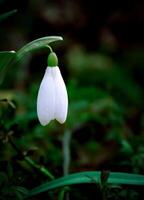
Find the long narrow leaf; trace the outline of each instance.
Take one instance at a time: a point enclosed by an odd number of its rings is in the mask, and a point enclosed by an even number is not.
[[[79,172],[81,173],[76,173],[63,177],[59,178],[55,180],[41,185],[33,189],[29,192],[28,196],[32,196],[40,193],[43,192],[60,187],[77,184],[93,183],[98,184],[96,183],[100,183],[100,178],[101,172]],[[144,185],[144,175],[130,174],[126,173],[122,173],[112,172],[111,174],[110,172],[107,182],[111,184],[120,184],[137,185]]]
[[[4,20],[17,12],[17,10],[15,9],[13,10],[0,15],[0,22]]]
[[[14,51],[2,51],[4,52],[0,52],[0,85],[2,81],[8,66],[9,65],[14,61],[16,54],[16,52]]]
[[[25,55],[26,54],[33,51],[43,48],[49,44],[49,43],[60,40],[63,40],[63,38],[59,36],[49,36],[41,38],[40,38],[33,41],[29,43],[24,46],[18,51],[17,52],[17,58],[18,60],[22,59]]]

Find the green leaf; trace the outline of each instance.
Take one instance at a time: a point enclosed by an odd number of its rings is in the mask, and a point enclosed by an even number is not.
[[[63,38],[59,36],[48,36],[46,37],[40,38],[33,41],[29,43],[24,46],[19,50],[18,49],[17,53],[14,51],[8,51],[0,52],[0,84],[1,84],[4,78],[6,72],[7,66],[11,64],[12,65],[23,58],[26,54],[39,49],[46,47],[48,47],[48,44],[55,41],[62,40],[63,40]]]
[[[8,66],[9,65],[14,61],[16,53],[15,51],[2,51],[4,52],[0,52],[0,85],[4,77],[6,70]]]
[[[101,184],[100,183],[101,172],[97,171],[99,172],[84,172],[76,173],[63,177],[59,178],[55,180],[41,185],[33,189],[29,192],[28,196],[33,196],[40,193],[50,190],[60,187],[77,184],[93,183],[97,184],[97,183]],[[113,172],[111,173],[110,173],[108,178],[107,183],[112,184],[120,184],[137,185],[144,185],[144,175],[133,174],[125,173]]]
[[[15,9],[13,10],[0,15],[0,22],[4,20],[10,16],[16,13],[18,11]]]
[[[14,58],[16,53],[15,51],[2,51],[4,52],[0,52],[0,74],[2,69],[3,70]]]
[[[61,40],[63,40],[63,38],[59,36],[48,36],[46,37],[40,38],[33,41],[29,43],[24,46],[18,51],[17,52],[17,59],[20,60],[26,55],[24,54],[30,53],[28,52],[32,52],[34,51],[48,46],[49,43]]]

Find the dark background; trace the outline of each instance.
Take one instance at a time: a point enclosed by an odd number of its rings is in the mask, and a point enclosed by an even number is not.
[[[27,152],[33,160],[49,169],[56,177],[63,176],[64,161],[63,148],[63,142],[68,133],[71,136],[69,148],[70,148],[70,164],[67,170],[70,172],[104,170],[144,174],[144,108],[143,104],[144,90],[143,86],[144,82],[144,41],[143,37],[144,33],[144,3],[141,1],[103,1],[61,0],[57,1],[35,0],[12,1],[8,0],[0,0],[0,15],[17,8],[17,12],[0,22],[0,51],[17,50],[29,42],[40,37],[56,35],[61,36],[65,39],[51,44],[53,50],[57,53],[59,60],[59,66],[67,86],[69,101],[69,110],[67,120],[65,124],[61,125],[54,121],[50,122],[47,127],[42,127],[37,120],[36,109],[36,101],[38,89],[47,64],[47,56],[49,52],[45,49],[26,56],[19,65],[8,68],[3,82],[0,87],[0,93],[1,99],[6,98],[10,99],[16,108],[4,103],[0,103],[0,137],[1,141],[0,162],[0,171],[7,176],[9,171],[13,171],[11,177],[7,183],[0,185],[2,195],[1,199],[19,199],[15,192],[15,186],[20,186],[29,189],[34,187],[47,181],[46,177],[23,161],[18,152],[13,148],[8,139],[11,132],[13,133],[12,138],[21,151]],[[108,188],[107,199],[128,199],[132,200],[143,199],[143,192],[141,187],[128,186]],[[100,188],[94,185],[81,185],[71,187],[70,194],[70,199],[80,199],[85,200],[90,198],[91,194],[98,199],[103,199]],[[58,190],[51,193],[45,193],[38,196],[37,199],[57,199]]]

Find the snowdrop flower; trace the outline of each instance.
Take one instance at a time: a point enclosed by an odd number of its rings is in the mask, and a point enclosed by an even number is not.
[[[50,121],[55,119],[60,123],[64,123],[66,119],[67,115],[68,105],[68,99],[66,87],[61,74],[60,70],[58,66],[58,60],[56,54],[52,51],[48,57],[48,67],[47,67],[43,78],[39,89],[37,100],[37,110],[38,118],[40,122],[43,126],[47,125]]]

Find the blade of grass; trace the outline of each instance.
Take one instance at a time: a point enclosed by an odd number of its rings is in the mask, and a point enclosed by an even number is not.
[[[98,184],[96,183],[100,183],[100,178],[101,172],[97,171],[99,172],[84,172],[76,173],[63,177],[57,179],[41,185],[33,189],[29,192],[28,196],[33,196],[40,193],[50,190],[60,187],[77,184],[93,183]],[[107,183],[112,184],[119,184],[138,185],[144,185],[144,175],[133,174],[117,172],[113,172],[109,174],[109,179],[108,177]]]
[[[2,82],[7,69],[8,65],[14,61],[16,56],[16,52],[14,51],[2,51],[4,52],[0,52],[0,85]]]
[[[47,37],[43,37],[35,40],[29,43],[24,46],[19,50],[17,52],[17,59],[18,61],[22,59],[25,55],[26,54],[30,52],[32,52],[42,48],[47,47],[47,46],[49,43],[61,40],[63,40],[63,38],[59,36],[45,36]]]
[[[22,59],[25,55],[29,53],[37,50],[40,49],[47,47],[49,43],[61,40],[63,40],[63,38],[59,36],[47,36],[35,40],[29,43],[28,43],[16,52],[12,51],[10,51],[0,52],[0,84],[2,83],[6,73],[6,69],[7,71],[9,66],[10,67],[12,66]]]
[[[0,15],[0,22],[4,20],[17,12],[17,10],[15,9],[13,10]]]
[[[12,59],[14,59],[16,52],[14,51],[4,51],[0,52],[0,73],[1,75],[1,71],[10,63]]]

